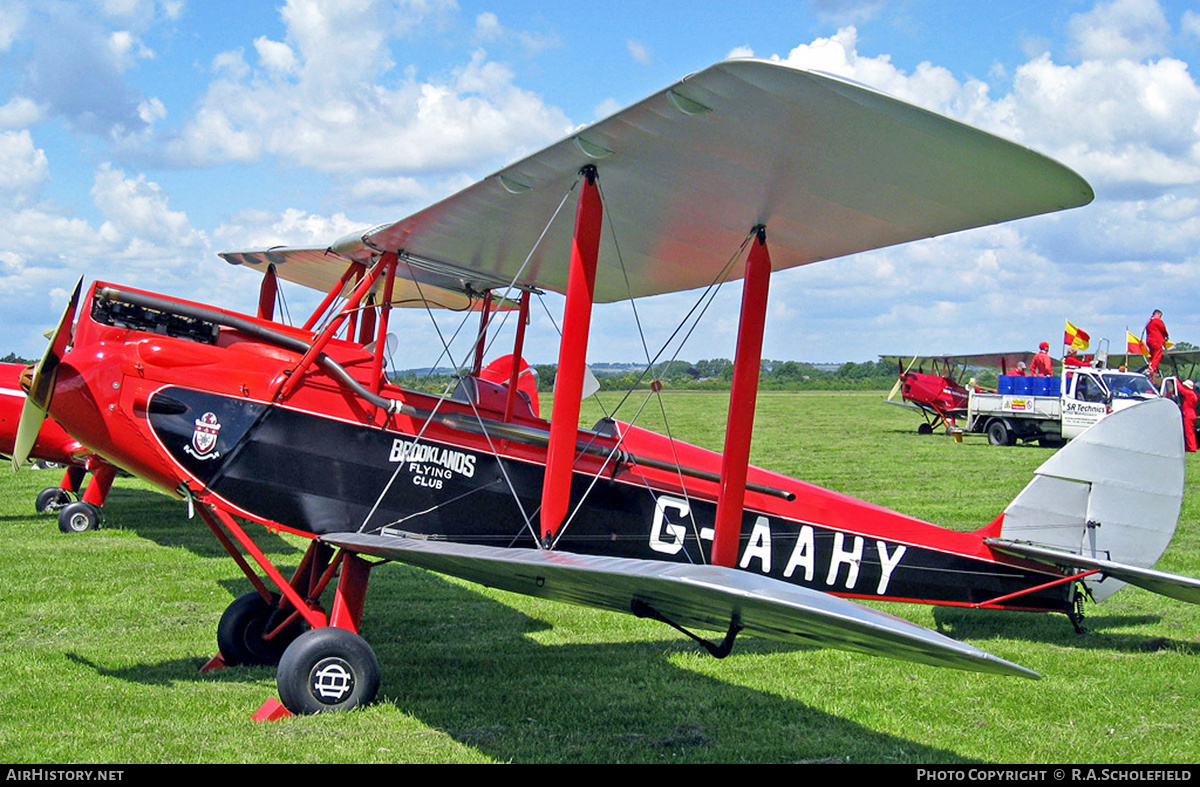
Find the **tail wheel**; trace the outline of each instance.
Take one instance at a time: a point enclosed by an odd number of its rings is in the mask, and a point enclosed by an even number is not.
[[[279,611],[277,606],[278,597],[274,595],[269,602],[258,593],[253,591],[240,596],[231,603],[222,615],[217,628],[217,643],[223,661],[230,666],[277,665],[287,645],[300,633],[298,623],[294,631],[291,626],[268,640],[263,637],[275,627],[273,620]]]
[[[80,533],[100,528],[101,514],[97,507],[84,501],[76,501],[65,506],[58,512],[58,525],[61,532],[68,533]]]
[[[281,702],[291,713],[302,714],[348,710],[369,704],[374,700],[380,685],[380,669],[376,656],[364,639],[350,631],[334,627],[324,627],[305,632],[289,645],[280,661],[277,673],[277,685]]]
[[[72,497],[66,490],[59,487],[50,487],[43,490],[36,496],[35,503],[35,510],[40,513],[45,513],[59,510],[72,502]]]

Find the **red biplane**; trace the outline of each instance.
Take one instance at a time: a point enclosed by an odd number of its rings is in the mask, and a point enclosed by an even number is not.
[[[1093,193],[1078,175],[1034,152],[851,83],[769,62],[738,60],[712,66],[402,221],[368,230],[321,249],[280,248],[224,253],[226,261],[264,271],[262,305],[256,317],[100,281],[72,301],[32,383],[26,429],[45,411],[110,461],[188,502],[241,565],[255,589],[231,603],[217,629],[220,655],[226,663],[274,663],[283,707],[301,713],[352,707],[373,699],[381,676],[374,654],[358,631],[370,573],[383,562],[399,561],[515,592],[630,613],[668,623],[722,656],[742,633],[992,673],[1033,676],[1026,668],[852,601],[849,597],[1074,613],[1085,591],[1099,597],[1130,581],[1197,601],[1200,583],[1149,570],[1172,536],[1182,497],[1183,460],[1178,413],[1148,404],[1105,420],[1101,442],[1078,441],[1056,455],[1005,512],[976,533],[954,532],[748,465],[769,278],[776,271],[874,248],[1086,204]],[[708,452],[611,417],[585,429],[579,423],[592,304],[712,287],[729,278],[745,280],[724,452]],[[479,311],[478,349],[454,390],[444,397],[399,388],[383,372],[389,314],[401,303]],[[521,392],[521,359],[530,300],[545,289],[566,294],[552,413],[545,421]],[[327,287],[327,297],[300,328],[270,319],[278,278]],[[306,537],[311,544],[293,576],[285,577],[258,549],[245,523]],[[482,374],[486,330],[497,313],[519,316],[506,375]]]
[[[64,466],[65,472],[59,485],[42,490],[36,497],[35,506],[38,512],[57,512],[59,529],[65,532],[81,532],[99,527],[101,512],[117,470],[64,431],[56,421],[46,419],[37,431],[27,430],[26,437],[33,437],[33,444],[21,447],[21,452],[29,458]],[[13,456],[16,450],[17,435],[25,398],[20,377],[29,370],[25,364],[0,363],[0,455]],[[89,472],[93,480],[84,484]]]
[[[959,355],[916,356],[906,361],[905,357],[881,355],[881,361],[897,364],[899,377],[885,401],[919,410],[925,422],[918,426],[918,433],[929,434],[939,428],[952,428],[959,419],[967,415],[970,391],[961,379],[972,369],[998,369],[1002,375],[1022,363],[1028,364],[1034,355],[1028,352]],[[896,400],[897,394],[901,395],[901,401]]]

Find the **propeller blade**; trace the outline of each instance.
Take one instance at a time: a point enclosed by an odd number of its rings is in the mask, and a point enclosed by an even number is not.
[[[913,368],[920,356],[915,354],[913,358],[908,364],[907,368],[903,368],[896,382],[888,396],[886,401],[893,401],[899,392],[902,385],[904,376]],[[897,359],[898,369],[901,363]]]
[[[80,277],[66,308],[50,339],[46,352],[34,368],[19,422],[11,463],[15,472],[28,458],[35,443],[42,424],[48,412],[59,362],[71,338],[71,329],[84,279]]]
[[[39,433],[45,414],[27,397],[23,404],[14,445],[12,459],[12,466],[14,471],[20,468],[28,458]]]

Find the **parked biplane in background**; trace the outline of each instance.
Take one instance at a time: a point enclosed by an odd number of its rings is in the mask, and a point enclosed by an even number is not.
[[[897,364],[898,379],[885,401],[914,409],[922,414],[925,421],[916,428],[919,434],[930,434],[937,428],[951,429],[967,416],[970,391],[970,379],[975,372],[986,369],[1002,375],[1016,369],[1020,363],[1029,364],[1034,354],[1030,352],[994,353],[908,357],[889,355],[880,355],[881,362]]]
[[[1182,380],[1195,379],[1200,363],[1200,349],[1169,349],[1164,351],[1159,367],[1159,373],[1163,378],[1172,377]],[[1128,352],[1120,354],[1109,354],[1108,359],[1108,366],[1115,369],[1120,368],[1135,372],[1142,373],[1148,369],[1148,356],[1137,352]]]
[[[264,271],[262,304],[270,304],[275,283],[310,268],[326,278],[329,295],[302,327],[183,300],[97,281],[71,303],[33,379],[26,430],[45,412],[112,462],[188,502],[235,558],[255,589],[230,604],[216,632],[225,663],[274,663],[283,709],[304,713],[353,707],[373,699],[381,676],[373,651],[358,633],[370,572],[382,562],[399,561],[518,593],[625,612],[667,623],[722,656],[742,633],[978,671],[1030,677],[1028,669],[850,600],[858,598],[1076,613],[1083,594],[1102,598],[1126,581],[1197,601],[1200,582],[1149,570],[1172,537],[1182,500],[1183,464],[1178,413],[1172,406],[1132,408],[1053,457],[1001,517],[972,534],[939,527],[748,465],[771,272],[866,250],[1087,204],[1093,191],[1076,173],[1032,151],[849,82],[771,62],[737,59],[712,66],[402,221],[364,231],[325,248],[249,250],[222,254],[227,261]],[[715,287],[742,277],[742,305],[724,452],[707,451],[609,416],[587,429],[579,425],[592,304]],[[468,371],[445,397],[401,388],[382,374],[390,310],[401,303],[466,309],[480,327]],[[545,289],[566,294],[552,412],[545,421],[520,394],[520,362],[530,301]],[[499,381],[481,375],[493,303],[517,304],[508,375]],[[290,581],[256,547],[244,522],[308,538],[310,546]],[[721,642],[704,641],[693,630],[724,632]],[[574,201],[574,221],[555,219]]]
[[[62,466],[65,472],[59,485],[42,490],[35,498],[36,511],[57,513],[59,529],[65,532],[80,532],[98,527],[101,520],[101,511],[118,470],[69,435],[56,421],[45,419],[36,433],[32,445],[22,449],[28,458]],[[21,384],[21,374],[29,372],[26,364],[0,363],[0,455],[13,457],[21,415],[26,396]],[[89,473],[93,478],[84,485]]]

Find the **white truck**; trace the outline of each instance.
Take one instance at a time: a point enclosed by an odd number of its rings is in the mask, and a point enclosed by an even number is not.
[[[966,431],[986,434],[991,445],[1012,445],[1019,441],[1037,440],[1041,445],[1057,445],[1076,436],[1109,413],[1160,395],[1149,378],[1142,374],[1086,366],[1064,368],[1061,375],[1052,377],[1024,377],[1001,375],[997,392],[970,391]]]

